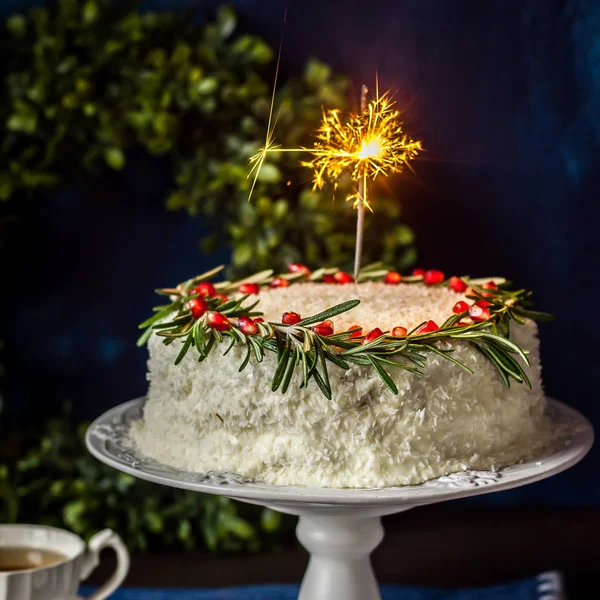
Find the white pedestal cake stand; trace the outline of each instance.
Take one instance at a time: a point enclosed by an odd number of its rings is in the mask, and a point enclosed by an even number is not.
[[[86,443],[89,451],[102,462],[139,478],[164,485],[205,493],[217,494],[300,516],[296,536],[310,553],[310,562],[301,587],[299,600],[380,600],[380,593],[370,562],[370,554],[384,537],[381,516],[406,510],[413,507],[464,497],[504,490],[534,482],[558,473],[577,463],[590,449],[594,436],[591,424],[575,410],[555,401],[548,402],[551,416],[565,434],[565,440],[561,447],[533,460],[494,472],[479,472],[467,471],[439,478],[417,486],[374,489],[339,489],[278,486],[252,481],[237,475],[210,472],[205,474],[180,471],[146,458],[133,449],[128,433],[131,423],[142,417],[144,397],[113,408],[96,420],[87,430]]]

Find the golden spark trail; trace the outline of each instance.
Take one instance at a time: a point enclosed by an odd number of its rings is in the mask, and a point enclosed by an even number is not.
[[[376,86],[376,97],[368,103],[366,86],[362,87],[360,110],[359,114],[350,114],[346,120],[342,120],[340,109],[324,110],[320,127],[316,132],[313,147],[284,148],[274,143],[274,133],[277,117],[273,123],[276,86],[280,63],[281,50],[280,46],[264,148],[250,158],[252,168],[248,176],[255,175],[248,198],[249,202],[255,187],[262,167],[269,153],[280,152],[303,152],[311,155],[311,160],[305,160],[299,163],[313,171],[313,189],[320,189],[326,184],[332,184],[336,188],[342,175],[348,175],[356,185],[356,191],[348,196],[346,200],[352,200],[357,211],[357,227],[354,270],[354,280],[358,280],[362,252],[365,208],[372,211],[368,193],[368,183],[379,177],[402,172],[405,166],[411,168],[409,163],[422,149],[421,141],[410,138],[404,131],[396,105],[389,92],[379,95],[378,80]]]
[[[273,107],[272,103],[268,130],[264,147],[249,159],[253,165],[251,173],[255,173],[253,188],[261,168],[268,154],[276,152],[304,152],[312,155],[312,159],[300,163],[312,170],[314,188],[320,189],[327,183],[336,184],[342,175],[348,174],[357,184],[365,179],[373,181],[380,175],[387,176],[393,173],[400,173],[422,149],[421,141],[411,139],[404,131],[399,118],[400,114],[391,98],[390,93],[387,92],[366,104],[366,108],[358,114],[352,115],[345,121],[341,121],[339,109],[324,110],[321,124],[317,132],[313,148],[300,147],[296,148],[283,148],[274,144],[274,132],[271,126]],[[350,196],[356,208],[362,202],[366,208],[371,208],[368,198],[357,193]]]

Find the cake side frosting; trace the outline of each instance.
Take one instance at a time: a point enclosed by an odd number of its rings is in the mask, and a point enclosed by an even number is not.
[[[269,353],[260,364],[253,360],[245,371],[237,372],[246,352],[236,345],[225,358],[217,348],[202,364],[189,352],[178,366],[173,364],[179,350],[177,342],[166,347],[155,334],[149,339],[149,391],[142,421],[133,426],[133,440],[145,455],[180,469],[202,472],[209,470],[229,471],[271,483],[341,487],[377,487],[414,484],[465,468],[494,469],[530,457],[547,444],[552,431],[545,415],[536,324],[530,321],[512,328],[512,338],[529,352],[530,366],[527,370],[533,389],[518,384],[507,389],[493,367],[470,343],[453,341],[454,357],[473,369],[472,375],[437,355],[430,355],[422,377],[395,368],[389,371],[400,392],[394,396],[368,368],[356,364],[346,371],[334,365],[330,369],[332,400],[326,399],[312,380],[306,388],[299,388],[299,373],[287,393],[271,392],[270,385],[277,360]],[[360,306],[334,318],[337,331],[359,322],[364,327],[412,327],[427,319],[443,321],[461,296],[446,289],[410,285],[388,286],[378,283],[359,284]],[[286,309],[309,315],[356,295],[354,286],[335,286],[307,283],[260,293],[260,307],[267,320],[278,321]]]

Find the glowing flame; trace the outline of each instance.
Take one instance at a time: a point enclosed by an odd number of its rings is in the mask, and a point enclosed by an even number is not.
[[[373,139],[371,140],[364,140],[360,149],[356,156],[362,160],[377,157],[382,151],[382,147],[379,139]]]

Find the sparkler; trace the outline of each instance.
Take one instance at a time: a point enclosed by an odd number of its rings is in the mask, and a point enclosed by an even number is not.
[[[354,277],[357,282],[362,252],[365,208],[372,211],[368,193],[368,183],[375,180],[379,175],[386,176],[393,173],[400,173],[422,149],[421,142],[410,138],[404,131],[396,105],[389,91],[380,96],[377,84],[375,98],[368,103],[366,86],[362,86],[360,112],[342,121],[339,108],[323,111],[322,123],[316,134],[316,139],[312,148],[284,148],[274,143],[275,124],[271,125],[274,102],[273,95],[265,146],[249,159],[253,165],[249,178],[254,172],[254,179],[250,192],[250,198],[267,155],[274,152],[306,152],[312,156],[311,160],[300,162],[313,171],[313,187],[320,190],[327,182],[337,187],[339,179],[347,173],[357,185],[356,192],[348,196],[347,200],[352,200],[357,211],[357,226]]]

